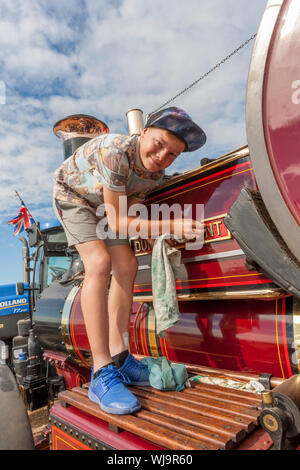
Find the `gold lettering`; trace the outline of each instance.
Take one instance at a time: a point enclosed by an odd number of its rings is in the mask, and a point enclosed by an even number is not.
[[[214,235],[214,231],[213,224],[208,224],[210,225],[205,225],[206,232],[209,237],[213,237]]]
[[[143,251],[146,251],[148,247],[148,243],[147,240],[143,239],[142,239],[141,243],[141,247]]]
[[[220,220],[215,222],[214,223],[215,227],[216,226],[217,231],[217,235],[219,236],[221,235],[220,231],[220,227],[218,226],[223,222]]]

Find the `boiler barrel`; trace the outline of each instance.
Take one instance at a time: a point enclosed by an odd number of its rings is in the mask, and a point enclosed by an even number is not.
[[[300,371],[300,363],[298,356],[300,313],[300,301],[290,296],[267,301],[255,299],[241,301],[237,300],[191,301],[179,302],[181,316],[177,324],[167,330],[166,338],[159,338],[155,332],[155,317],[150,302],[134,302],[130,325],[130,348],[132,352],[140,355],[165,356],[172,361],[203,365],[214,368],[248,372],[256,374],[268,373],[274,376],[286,378]],[[67,352],[77,362],[89,368],[92,363],[89,343],[87,337],[80,302],[81,290],[79,286],[71,287],[64,303],[63,295],[57,296],[58,292],[63,293],[63,288],[57,288],[52,327],[41,324],[42,316],[40,311],[39,327],[44,345],[48,347],[52,345]],[[57,330],[61,319],[61,332]],[[45,308],[45,315],[51,312]],[[62,305],[63,313],[59,313]]]

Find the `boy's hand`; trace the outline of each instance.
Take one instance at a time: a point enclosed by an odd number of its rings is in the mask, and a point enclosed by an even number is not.
[[[204,224],[196,220],[192,219],[185,218],[183,219],[174,219],[173,222],[173,233],[179,237],[182,238],[189,240],[194,238],[199,239],[203,236],[204,230]]]

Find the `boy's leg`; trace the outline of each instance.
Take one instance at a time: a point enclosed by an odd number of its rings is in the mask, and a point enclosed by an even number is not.
[[[128,414],[139,410],[141,405],[138,400],[126,387],[122,381],[126,379],[114,365],[109,349],[109,333],[107,303],[107,291],[111,268],[111,263],[110,256],[102,240],[96,240],[77,245],[76,247],[83,261],[85,269],[85,276],[81,293],[81,304],[87,333],[93,358],[94,366],[89,389],[88,395],[91,400],[99,405],[106,412],[114,414]]]
[[[129,325],[132,308],[133,285],[137,270],[137,262],[134,254],[129,245],[120,245],[118,246],[109,246],[108,250],[111,256],[113,273],[110,287],[108,307],[109,311],[109,345],[112,358],[119,371],[124,374],[129,379],[130,385],[142,385],[140,386],[150,385],[149,378],[149,371],[147,367],[137,360],[128,352],[128,348],[124,341],[124,333],[129,333]]]
[[[117,355],[127,349],[127,345],[125,345],[123,334],[128,332],[132,306],[133,292],[133,285],[137,270],[137,262],[134,253],[128,244],[108,246],[107,248],[111,258],[112,268],[112,276],[110,285],[108,302],[109,322],[109,345],[111,356]]]
[[[93,211],[87,208],[68,203],[58,204],[55,211],[65,230],[69,246],[75,246],[79,253],[83,262],[85,270],[85,276],[81,292],[81,306],[94,363],[88,395],[93,402],[98,403],[105,412],[116,414],[126,414],[134,412],[141,408],[137,398],[124,386],[123,379],[128,380],[115,366],[111,357],[109,347],[107,292],[111,269],[111,259],[104,242],[95,237],[96,231],[97,219]]]
[[[81,305],[87,333],[92,353],[95,371],[107,364],[112,363],[109,347],[109,333],[107,303],[107,291],[110,274],[111,266],[110,256],[103,240],[95,240],[75,245],[78,251],[84,264],[85,271],[85,275],[81,293]]]

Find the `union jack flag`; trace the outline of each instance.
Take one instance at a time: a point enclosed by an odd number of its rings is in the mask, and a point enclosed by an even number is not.
[[[29,229],[35,222],[29,211],[25,205],[22,199],[21,200],[21,207],[17,216],[6,223],[11,224],[15,225],[15,231],[13,235],[15,236],[17,235],[25,229]]]

